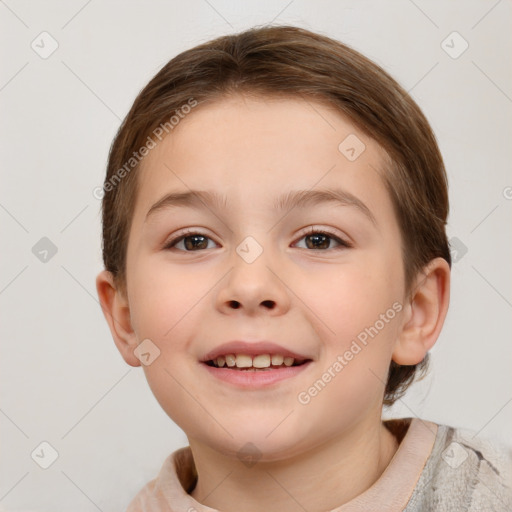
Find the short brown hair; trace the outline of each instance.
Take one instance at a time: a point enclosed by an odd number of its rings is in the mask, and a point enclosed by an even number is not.
[[[103,259],[106,270],[110,271],[119,290],[126,295],[126,254],[137,189],[138,163],[132,161],[133,170],[126,166],[136,151],[143,146],[151,133],[193,100],[200,104],[217,100],[235,93],[264,96],[303,97],[329,104],[382,146],[386,153],[384,180],[392,200],[402,237],[402,249],[406,290],[409,294],[415,276],[432,258],[442,257],[451,265],[450,251],[445,229],[449,209],[447,179],[441,154],[430,125],[418,106],[404,89],[380,67],[356,51],[334,39],[293,26],[261,26],[231,35],[223,36],[183,52],[168,62],[138,95],[118,131],[110,149],[102,205],[103,239]],[[426,371],[429,354],[417,365],[403,366],[391,361],[383,404],[390,405],[403,394],[414,379],[417,370]]]

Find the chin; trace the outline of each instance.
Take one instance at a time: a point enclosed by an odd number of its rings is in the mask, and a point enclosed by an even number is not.
[[[287,459],[302,452],[305,447],[301,443],[296,431],[291,433],[290,429],[282,427],[275,428],[279,422],[275,422],[271,428],[258,428],[258,425],[231,427],[230,432],[234,438],[227,436],[222,439],[210,440],[209,444],[213,448],[229,457],[235,457],[243,462],[245,461],[249,464],[254,461],[259,462],[273,462]]]

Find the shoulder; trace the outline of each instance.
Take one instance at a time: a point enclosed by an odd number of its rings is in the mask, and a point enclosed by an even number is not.
[[[128,506],[125,512],[138,512],[145,511],[158,510],[159,505],[157,501],[154,496],[154,494],[156,479],[153,479],[144,486],[136,495],[131,501]]]
[[[431,455],[426,463],[410,502],[412,508],[407,507],[406,511],[414,511],[419,504],[421,510],[430,510],[438,512],[449,511],[462,511],[473,512],[486,510],[503,512],[512,510],[512,447],[495,440],[484,437],[471,430],[444,425],[438,425],[438,431]]]
[[[168,510],[165,498],[162,492],[162,479],[169,471],[172,466],[172,455],[166,458],[157,476],[144,485],[130,502],[125,512],[157,512]]]
[[[188,493],[196,483],[197,476],[190,447],[186,446],[176,450],[166,458],[157,477],[146,484],[129,504],[126,512],[162,512],[176,510],[193,510],[195,502]],[[197,510],[203,510],[198,505]]]

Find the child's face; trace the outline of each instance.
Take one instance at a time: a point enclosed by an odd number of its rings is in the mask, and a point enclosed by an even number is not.
[[[394,346],[403,321],[404,281],[400,231],[382,177],[383,149],[343,118],[322,104],[298,99],[262,100],[233,97],[207,106],[199,106],[175,128],[171,135],[150,152],[144,161],[127,254],[128,301],[133,334],[131,351],[147,337],[160,349],[160,356],[143,369],[153,392],[166,413],[197,443],[204,443],[223,453],[234,454],[249,441],[270,460],[292,455],[380,419],[383,391]],[[232,340],[270,341],[312,359],[311,363],[294,376],[264,387],[243,388],[215,377],[200,359],[218,346]],[[275,201],[297,191],[312,191],[341,189],[354,196],[368,208],[334,202],[310,203],[295,208],[273,209]],[[146,214],[166,194],[195,190],[209,191],[226,197],[223,205],[180,205]],[[356,135],[367,147],[353,162],[360,148],[343,153],[337,148],[346,137]],[[208,238],[182,240],[172,250],[163,247],[172,237],[180,235],[184,228]],[[344,247],[332,239],[307,234],[310,227],[351,243],[352,247]],[[247,249],[249,257],[257,255],[256,241],[263,251],[252,263],[240,249]],[[321,392],[307,392],[322,377]],[[249,245],[236,249],[247,236],[255,240]],[[129,364],[140,364],[134,356],[124,354]],[[321,376],[331,368],[331,378]],[[352,358],[343,355],[352,348]]]

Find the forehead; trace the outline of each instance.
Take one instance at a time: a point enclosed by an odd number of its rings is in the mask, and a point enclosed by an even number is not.
[[[345,117],[325,103],[303,98],[274,98],[236,95],[207,104],[199,105],[189,114],[145,157],[139,170],[137,200],[134,218],[140,220],[165,193],[196,189],[220,191],[230,206],[248,206],[247,201],[253,201],[263,208],[275,203],[278,196],[291,189],[337,188],[342,186],[371,204],[376,201],[375,195],[387,195],[381,178],[385,153],[381,147]]]

